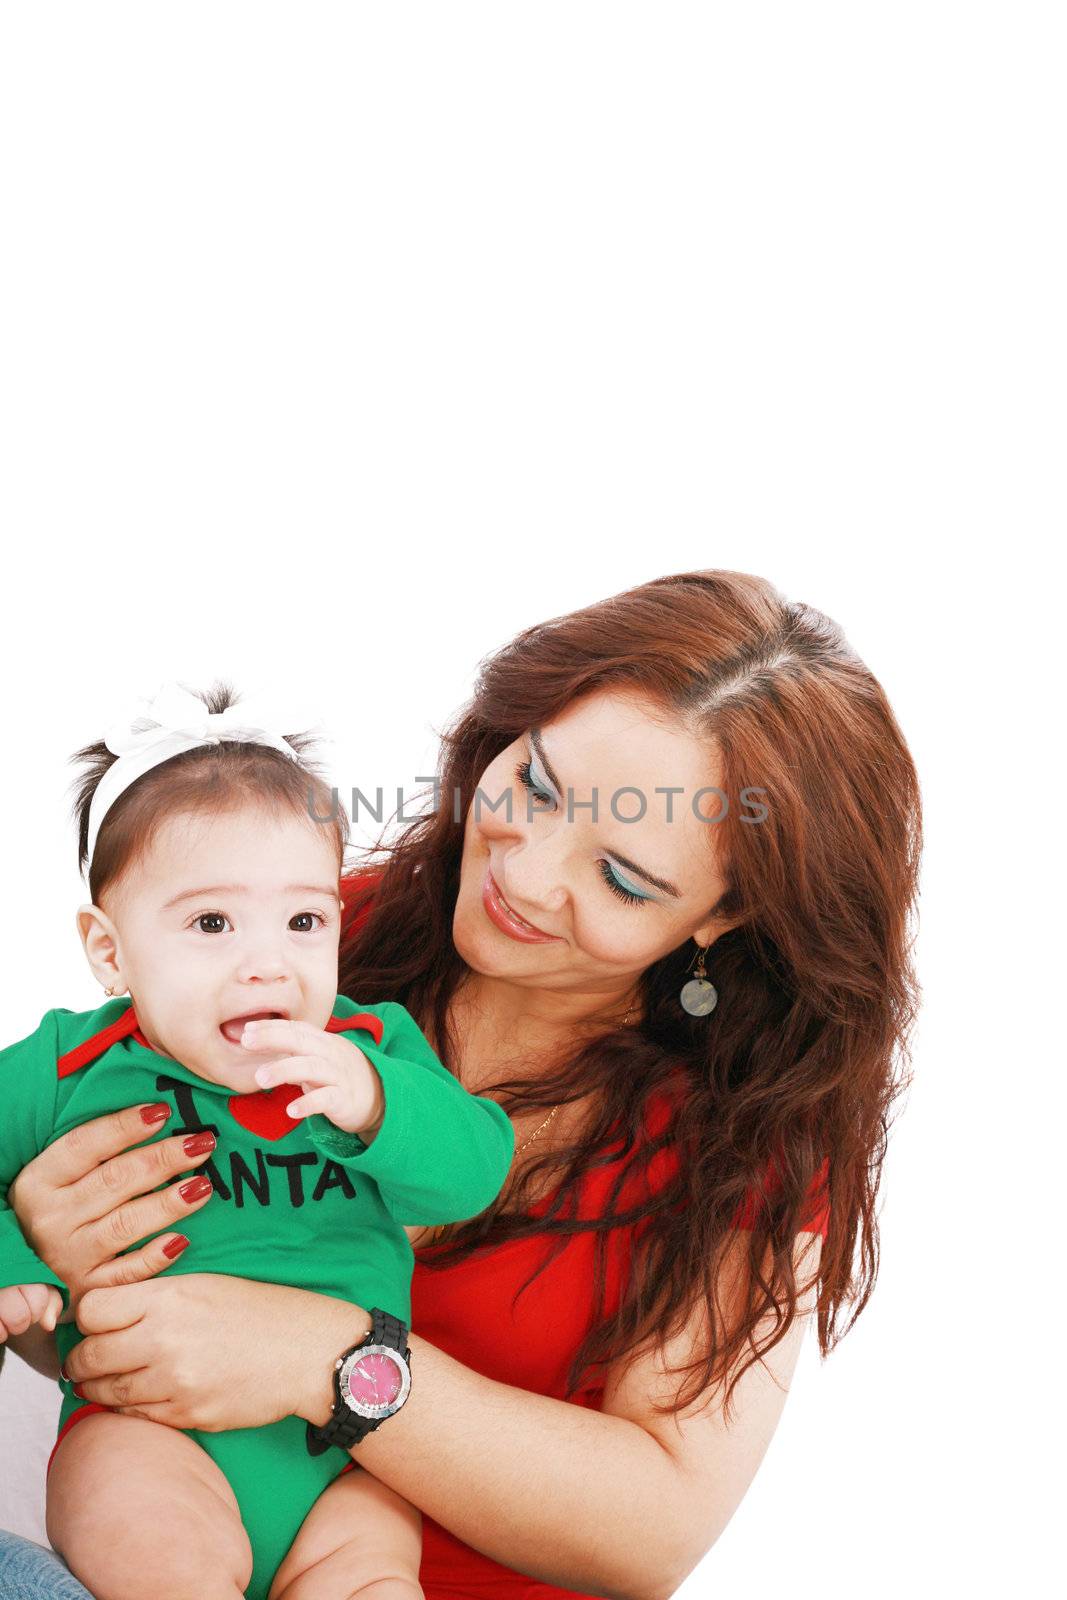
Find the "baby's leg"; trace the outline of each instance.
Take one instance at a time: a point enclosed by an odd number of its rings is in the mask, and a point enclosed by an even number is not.
[[[268,1600],[393,1600],[424,1600],[418,1576],[421,1562],[421,1516],[417,1509],[366,1471],[358,1469],[335,1479],[322,1493],[307,1516],[272,1583]]]
[[[216,1463],[185,1433],[141,1418],[100,1411],[80,1420],[58,1444],[47,1480],[47,1532],[52,1544],[97,1600],[241,1600],[252,1572],[252,1555],[232,1490]]]

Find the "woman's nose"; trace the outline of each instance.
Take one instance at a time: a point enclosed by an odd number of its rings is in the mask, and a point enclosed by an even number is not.
[[[559,839],[548,835],[528,835],[523,843],[504,853],[502,870],[504,877],[501,887],[506,897],[522,915],[524,910],[555,913],[562,909],[567,897],[565,858]]]

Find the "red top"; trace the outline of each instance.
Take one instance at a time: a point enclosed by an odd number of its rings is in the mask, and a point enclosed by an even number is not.
[[[520,1288],[557,1241],[541,1234],[487,1248],[450,1267],[434,1270],[425,1264],[445,1246],[426,1246],[417,1252],[411,1290],[412,1330],[466,1366],[498,1382],[563,1400],[568,1366],[590,1329],[594,1309],[595,1233],[573,1234],[553,1261],[512,1304]],[[574,1594],[514,1572],[460,1541],[425,1513],[420,1580],[428,1600],[566,1600]],[[619,1306],[638,1224],[615,1228],[608,1236],[604,1317],[611,1317]],[[622,1212],[656,1191],[676,1167],[677,1153],[668,1148],[657,1153],[642,1176],[632,1174],[614,1204]],[[618,1175],[619,1160],[587,1171],[580,1190],[579,1216],[603,1215],[609,1208],[611,1185]],[[805,1228],[826,1235],[829,1214],[822,1180],[828,1170],[826,1162],[811,1185]],[[584,1374],[581,1387],[567,1402],[599,1410],[603,1394],[602,1376]],[[645,1125],[651,1138],[663,1129],[671,1108],[666,1094],[651,1096]],[[733,1220],[736,1227],[750,1224],[756,1196]],[[531,1215],[542,1216],[552,1200],[549,1194],[531,1207]]]

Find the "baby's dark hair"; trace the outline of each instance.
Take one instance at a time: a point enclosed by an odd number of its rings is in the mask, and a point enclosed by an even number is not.
[[[273,747],[234,740],[188,750],[153,767],[122,792],[107,812],[98,833],[89,873],[89,889],[92,902],[99,905],[101,894],[143,856],[157,828],[164,819],[181,814],[223,814],[243,804],[255,804],[271,810],[288,809],[315,825],[331,829],[337,848],[339,872],[343,870],[349,839],[349,818],[317,768],[303,753],[316,741],[306,733],[283,734],[300,759],[295,762]],[[102,740],[77,750],[69,760],[84,767],[72,786],[76,791],[71,810],[77,826],[80,869],[87,865],[90,805],[100,780],[117,758]],[[190,689],[214,715],[240,702],[229,683],[217,681],[210,690]]]

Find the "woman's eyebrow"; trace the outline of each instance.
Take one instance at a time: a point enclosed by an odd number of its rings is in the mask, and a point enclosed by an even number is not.
[[[556,789],[558,793],[563,794],[563,787],[550,762],[542,740],[540,729],[532,728],[530,734],[531,741],[538,755],[546,774]]]
[[[669,881],[658,877],[609,847],[605,847],[616,861],[629,870],[674,898],[681,898],[679,889]]]
[[[654,874],[612,849],[608,851],[619,864],[672,897],[681,898],[680,890],[672,883]],[[547,776],[559,794],[563,794],[564,789],[547,756],[540,730],[536,728],[530,728],[530,738]]]

